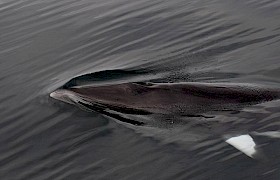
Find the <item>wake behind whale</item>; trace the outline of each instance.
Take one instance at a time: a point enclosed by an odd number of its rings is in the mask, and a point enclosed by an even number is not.
[[[253,84],[233,83],[201,83],[195,82],[173,83],[142,83],[126,83],[106,85],[90,85],[76,86],[58,89],[50,94],[51,97],[77,106],[85,110],[92,110],[126,123],[137,125],[150,124],[145,117],[143,122],[139,118],[133,119],[123,115],[128,114],[141,115],[145,116],[150,115],[160,115],[164,117],[173,116],[179,117],[179,119],[184,119],[180,117],[198,117],[205,118],[209,117],[205,113],[228,111],[238,111],[245,107],[280,98],[280,90],[276,88],[272,88]],[[241,136],[226,135],[225,141],[244,153],[253,158],[254,150],[254,141],[249,135],[240,133]]]

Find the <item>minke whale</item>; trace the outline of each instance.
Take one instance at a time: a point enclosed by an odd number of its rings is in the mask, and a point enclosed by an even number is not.
[[[76,86],[65,89],[58,89],[50,94],[51,97],[68,103],[86,107],[90,109],[109,109],[124,113],[147,114],[151,113],[170,114],[195,115],[211,111],[234,110],[242,107],[280,98],[280,90],[250,84],[232,83],[198,83],[191,82],[187,83],[127,83],[111,85],[95,86]]]
[[[114,118],[118,120],[136,125],[142,125],[145,123],[125,118],[119,115],[121,113],[128,114],[145,115],[152,114],[188,116],[193,117],[204,117],[204,113],[216,111],[237,111],[247,106],[273,100],[280,98],[280,89],[252,84],[240,83],[209,83],[195,82],[173,83],[163,83],[137,82],[135,83],[128,83],[104,85],[90,85],[76,86],[58,89],[51,93],[49,97],[68,103],[75,105],[85,110],[92,110]],[[249,149],[254,149],[253,140],[248,134],[234,137],[228,137],[225,141],[252,158],[254,150]]]

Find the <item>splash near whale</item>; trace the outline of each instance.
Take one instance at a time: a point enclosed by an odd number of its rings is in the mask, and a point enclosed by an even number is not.
[[[280,98],[280,90],[276,88],[271,88],[252,84],[234,83],[201,83],[195,82],[173,83],[162,83],[139,82],[135,83],[127,83],[104,85],[88,85],[65,87],[58,89],[50,94],[52,98],[75,105],[84,110],[95,111],[123,122],[135,125],[145,125],[146,122],[124,117],[123,114],[148,115],[155,114],[159,114],[163,116],[168,116],[173,115],[175,116],[196,117],[208,118],[205,113],[221,111],[237,111],[241,109],[252,105],[274,100]],[[226,137],[225,142],[233,146],[248,156],[253,157],[253,150],[246,150],[247,144],[249,148],[254,149],[253,140],[248,134],[244,135],[240,134]]]

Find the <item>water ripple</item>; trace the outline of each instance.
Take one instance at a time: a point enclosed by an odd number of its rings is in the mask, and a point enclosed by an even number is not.
[[[1,0],[0,5],[0,39],[0,80],[1,84],[0,107],[1,112],[0,127],[1,142],[0,151],[0,175],[2,179],[158,179],[251,179],[279,179],[279,152],[274,150],[280,148],[278,135],[280,126],[279,101],[265,103],[232,112],[224,111],[211,114],[213,118],[191,117],[143,117],[155,121],[181,120],[182,124],[174,124],[167,127],[151,127],[137,128],[115,123],[112,119],[97,113],[84,113],[72,107],[50,100],[48,93],[69,81],[67,85],[90,83],[118,83],[139,81],[172,82],[192,81],[253,83],[279,87],[279,47],[280,43],[279,1],[275,0],[224,1],[218,0],[202,0],[196,1],[176,0],[172,1],[160,0],[149,1],[109,0],[98,1],[86,0]],[[227,138],[241,136],[248,135],[256,142],[258,154],[254,160],[226,142]],[[84,75],[81,81],[69,80],[80,75]]]

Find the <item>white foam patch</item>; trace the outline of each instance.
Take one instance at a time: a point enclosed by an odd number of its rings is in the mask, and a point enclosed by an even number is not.
[[[247,135],[242,135],[230,138],[225,141],[226,142],[242,152],[248,156],[252,158],[253,158],[253,154],[257,153],[256,152],[256,148],[255,150],[256,145],[253,139],[250,135],[246,134]]]

